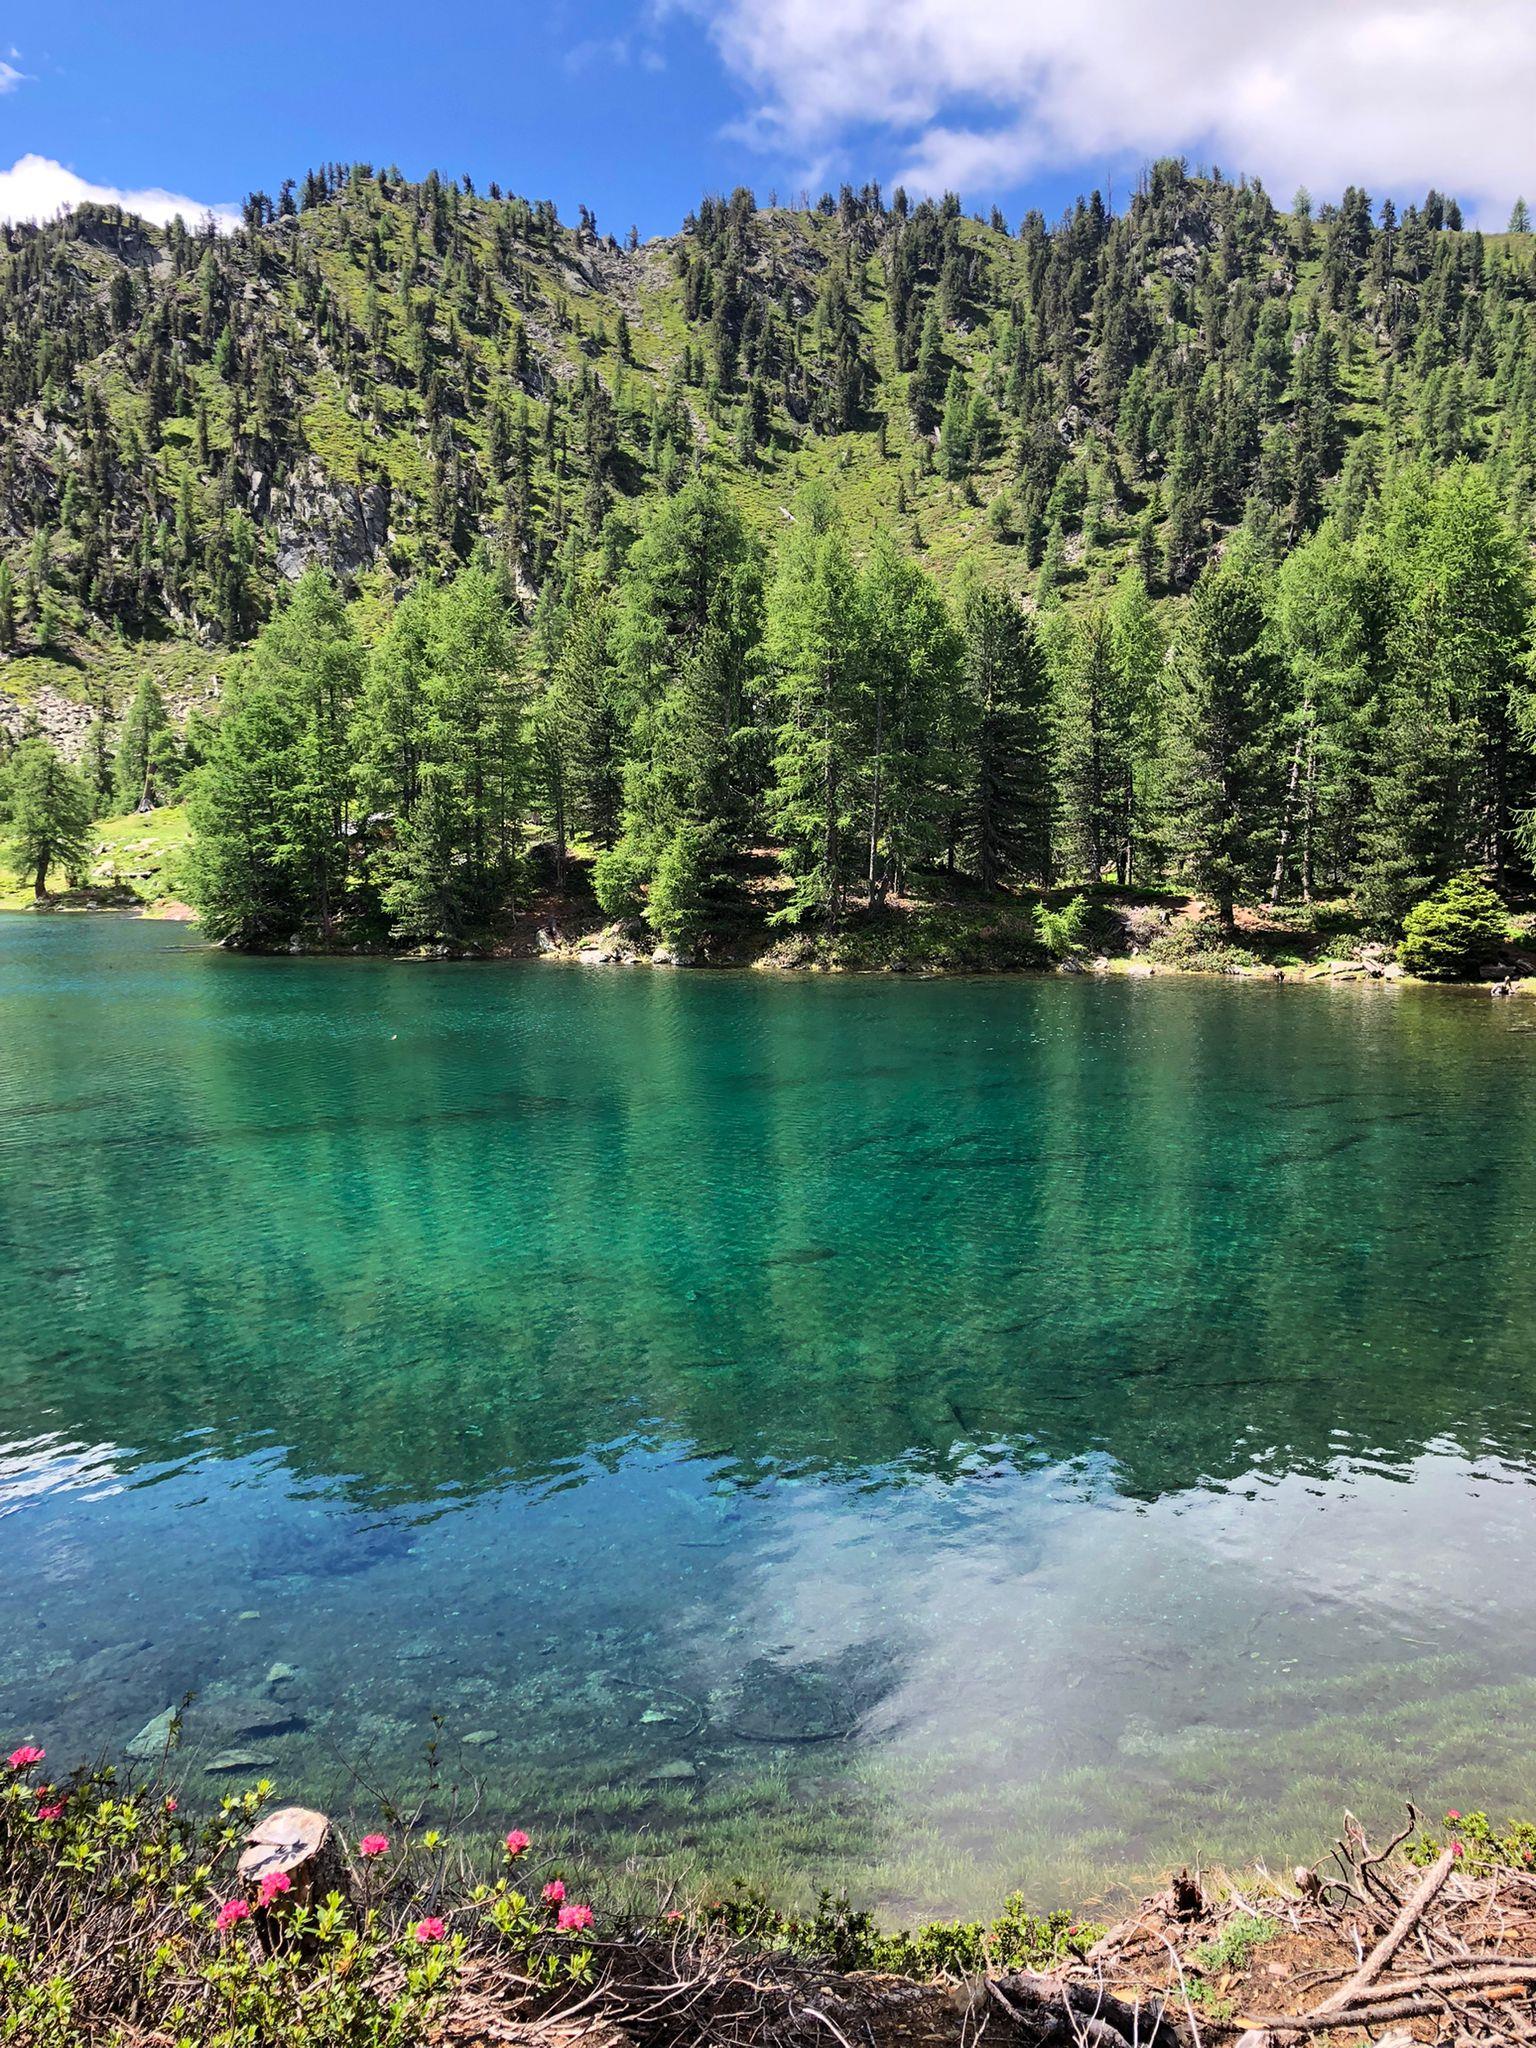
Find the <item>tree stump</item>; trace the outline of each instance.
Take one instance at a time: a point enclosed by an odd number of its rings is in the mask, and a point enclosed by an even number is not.
[[[300,1807],[284,1807],[262,1818],[247,1837],[237,1865],[237,1878],[254,1890],[265,1877],[282,1872],[290,1878],[291,1888],[286,1896],[295,1905],[319,1905],[333,1890],[346,1895],[349,1889],[347,1873],[338,1841],[326,1815]]]

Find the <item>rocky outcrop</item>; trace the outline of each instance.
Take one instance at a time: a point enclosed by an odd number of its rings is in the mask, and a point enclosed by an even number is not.
[[[66,760],[79,761],[93,714],[88,707],[69,698],[50,686],[43,685],[26,705],[0,687],[0,731],[14,742],[33,724]]]
[[[389,540],[389,494],[386,485],[377,482],[356,486],[331,481],[318,461],[311,456],[297,466],[272,494],[271,507],[277,530],[276,568],[284,578],[296,582],[313,562],[320,562],[342,578],[370,568]],[[250,487],[254,498],[263,480],[253,476]]]

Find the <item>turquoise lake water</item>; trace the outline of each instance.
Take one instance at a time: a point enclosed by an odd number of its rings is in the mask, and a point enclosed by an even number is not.
[[[122,1746],[190,1691],[180,1768],[199,1799],[257,1776],[340,1807],[419,1788],[437,1714],[441,1786],[479,1784],[483,1826],[563,1827],[632,1867],[752,1874],[801,1895],[824,1878],[895,1911],[977,1909],[1017,1884],[1043,1902],[1130,1881],[1169,1858],[1315,1855],[1342,1807],[1388,1817],[1398,1797],[1536,1811],[1536,1010],[1471,992],[1077,978],[924,983],[515,966],[240,960],[163,923],[5,917],[0,942],[0,1731],[64,1758]]]

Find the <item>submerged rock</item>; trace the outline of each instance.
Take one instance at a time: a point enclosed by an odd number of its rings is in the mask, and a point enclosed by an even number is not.
[[[234,1698],[209,1702],[209,1714],[220,1730],[241,1738],[279,1735],[303,1729],[304,1718],[291,1707],[277,1701],[256,1699]]]
[[[164,1752],[171,1739],[177,1709],[173,1706],[169,1706],[148,1722],[126,1745],[126,1754],[129,1758],[141,1761],[158,1759]]]
[[[683,1783],[696,1780],[699,1775],[697,1768],[692,1762],[685,1759],[675,1759],[660,1766],[648,1774],[646,1782],[654,1784]]]
[[[203,1765],[204,1770],[211,1774],[222,1774],[269,1768],[271,1760],[248,1750],[230,1748],[218,1752]]]
[[[748,1740],[775,1743],[812,1742],[843,1739],[854,1731],[858,1714],[846,1686],[836,1677],[814,1665],[792,1666],[761,1656],[749,1663],[723,1703],[723,1718],[732,1732]]]

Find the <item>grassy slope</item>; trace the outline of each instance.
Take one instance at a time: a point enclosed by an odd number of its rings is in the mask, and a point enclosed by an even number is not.
[[[106,818],[93,825],[90,885],[83,890],[69,891],[67,878],[58,868],[50,871],[49,890],[60,893],[63,908],[88,908],[87,898],[109,891],[116,897],[153,907],[175,899],[177,863],[190,838],[186,809],[171,805],[148,813]],[[31,882],[17,883],[10,869],[0,870],[0,910],[30,909],[34,903]]]
[[[823,437],[776,412],[769,442],[745,465],[733,451],[735,401],[712,419],[704,390],[689,386],[686,396],[712,466],[765,537],[782,533],[785,510],[802,483],[821,477],[834,486],[857,547],[888,525],[919,546],[930,566],[947,576],[964,560],[1019,593],[1033,582],[1022,549],[995,534],[985,508],[1016,475],[1006,433],[967,491],[926,470],[908,423],[905,374],[898,371],[883,257],[864,261],[858,313],[874,375],[863,423],[851,432]],[[496,278],[495,293],[505,322],[518,312],[548,379],[568,389],[586,366],[614,392],[627,387],[628,405],[620,406],[620,443],[634,458],[648,430],[649,406],[664,393],[688,343],[701,344],[706,330],[686,319],[672,240],[602,263],[600,286],[585,276],[575,238],[563,230],[558,250],[521,249],[514,282]],[[369,381],[352,399],[279,276],[271,311],[297,339],[289,351],[301,443],[336,484],[358,484],[370,474],[388,479],[395,568],[409,575],[419,555],[418,528],[429,498],[428,424],[407,338],[405,312],[391,278],[380,283],[388,377]],[[62,578],[55,579],[67,626],[62,646],[0,662],[0,688],[26,703],[45,682],[71,698],[119,707],[146,666],[169,691],[205,681],[229,655],[177,637],[128,645],[73,606]],[[343,246],[345,222],[374,219],[391,254],[407,239],[403,210],[371,193],[304,215],[302,228],[327,285],[355,321],[363,318],[367,282],[357,256]],[[535,492],[546,504],[556,484],[539,439],[541,403],[512,377],[506,326],[484,333],[449,320],[438,297],[437,345],[452,344],[482,396],[499,395],[513,411],[526,397],[532,422]],[[991,309],[945,339],[949,357],[983,382],[1005,309],[1022,279],[1022,245],[978,221],[965,220],[962,234],[986,255]],[[758,215],[759,268],[773,262],[799,281],[807,300],[842,241],[836,220],[779,210]],[[201,503],[207,495],[195,463],[193,420],[168,419],[157,456],[163,503],[175,505],[186,476]],[[191,371],[197,392],[207,403],[215,471],[230,441],[229,389],[208,364]],[[1064,594],[1111,576],[1124,559],[1132,528],[1122,517],[1083,569],[1069,568]],[[120,431],[130,431],[142,405],[120,367],[106,358],[95,375]],[[493,269],[492,212],[480,201],[465,201],[466,237],[484,267]],[[572,509],[580,502],[583,475],[575,445],[561,487]],[[479,406],[458,429],[484,452],[487,412]],[[631,324],[633,360],[621,365],[613,339],[621,311]],[[105,284],[112,260],[98,249],[73,252]],[[56,565],[68,570],[69,542],[57,539]],[[195,297],[195,273],[181,289]],[[418,285],[413,302],[432,296]]]

